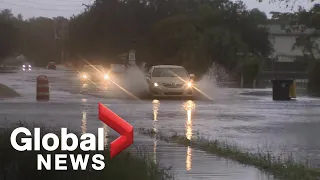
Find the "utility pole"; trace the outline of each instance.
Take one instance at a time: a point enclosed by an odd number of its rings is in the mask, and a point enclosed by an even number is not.
[[[60,41],[61,47],[61,63],[63,64],[65,60],[65,42],[67,31],[67,29],[68,23],[66,19],[56,19],[55,22],[55,39]]]

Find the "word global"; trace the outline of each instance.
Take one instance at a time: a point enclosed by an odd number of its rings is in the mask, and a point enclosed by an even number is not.
[[[23,127],[19,127],[14,130],[11,134],[10,140],[12,147],[18,151],[40,151],[40,145],[42,145],[42,148],[50,152],[57,150],[60,146],[62,152],[65,151],[73,152],[77,149],[79,144],[81,150],[86,152],[91,151],[104,151],[104,128],[98,128],[98,139],[94,134],[88,133],[81,135],[80,142],[76,135],[72,133],[67,133],[67,128],[61,128],[61,141],[58,136],[52,133],[45,134],[40,141],[40,128],[34,128],[34,137],[28,129]],[[49,152],[45,157],[41,154],[37,154],[37,170],[42,170],[44,166],[46,170],[68,170],[67,161],[70,159],[73,170],[79,170],[79,165],[81,170],[86,170],[89,163],[90,154],[78,155],[67,153],[69,154],[55,154],[52,160],[52,156]],[[100,154],[94,154],[91,159],[92,161],[91,165],[93,170],[103,170],[105,166],[104,155]],[[17,139],[18,135],[22,135],[27,136],[21,138],[20,144],[18,144]],[[52,162],[54,162],[54,168],[52,169]]]

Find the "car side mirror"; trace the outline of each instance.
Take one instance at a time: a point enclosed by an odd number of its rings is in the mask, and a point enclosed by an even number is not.
[[[195,75],[194,74],[190,74],[190,78],[193,79],[195,78]]]

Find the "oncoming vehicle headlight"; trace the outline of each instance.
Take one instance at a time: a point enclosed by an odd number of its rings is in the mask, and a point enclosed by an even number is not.
[[[24,69],[25,67],[25,65],[21,65],[23,66]]]
[[[82,75],[82,78],[85,79],[87,78],[87,75],[83,74],[85,75]]]
[[[154,86],[157,87],[159,86],[158,83],[154,83]]]
[[[107,74],[105,74],[104,77],[105,80],[108,80],[109,79],[109,75]]]
[[[192,82],[188,82],[187,85],[188,87],[192,87],[193,86]]]
[[[31,65],[29,65],[29,68],[31,68]]]

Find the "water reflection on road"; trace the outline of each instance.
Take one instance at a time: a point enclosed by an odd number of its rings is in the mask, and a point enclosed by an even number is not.
[[[82,134],[85,134],[87,131],[87,114],[86,110],[83,110],[82,113],[82,121],[81,128]]]
[[[194,102],[189,100],[183,104],[183,108],[186,110],[187,114],[186,123],[185,128],[186,126],[186,134],[185,134],[187,139],[191,140],[192,138],[192,129],[193,131],[192,122],[192,112],[195,108],[195,104]],[[186,170],[189,171],[192,169],[192,149],[189,145],[187,148],[186,159]]]
[[[154,115],[153,122],[153,129],[156,133],[158,131],[157,126],[157,121],[158,113],[160,105],[160,104],[159,100],[154,100],[152,101],[153,107],[153,117]],[[153,157],[154,163],[157,163],[157,139],[154,135],[153,140],[154,145],[153,150]]]
[[[104,131],[104,147],[106,148],[108,145],[108,134],[109,130],[107,125],[104,123],[102,123],[102,124]]]
[[[186,134],[187,139],[191,140],[193,134],[192,133],[193,128],[192,125],[192,113],[195,109],[195,102],[190,100],[183,103],[182,106],[186,112],[186,121],[185,125],[186,131],[185,136]],[[158,130],[157,124],[158,120],[158,116],[160,105],[160,101],[158,100],[154,100],[152,101],[153,107],[153,129],[156,133]],[[192,149],[189,145],[187,148],[186,157],[186,170],[189,171],[192,169]],[[153,149],[153,158],[155,163],[157,163],[157,138],[155,137],[153,137],[154,146]]]
[[[81,100],[82,104],[85,107],[82,110],[81,128],[82,135],[83,134],[84,134],[88,133],[87,120],[88,122],[88,113],[91,105],[89,104],[87,98],[86,100],[85,98]],[[104,147],[106,148],[108,145],[108,135],[109,129],[107,125],[105,123],[101,122],[101,125],[104,130]]]

